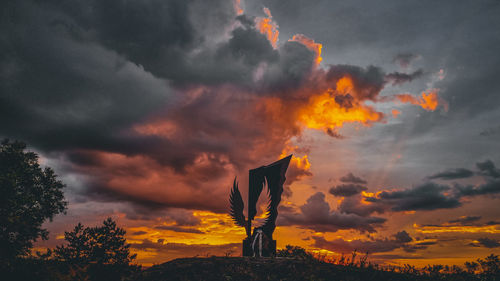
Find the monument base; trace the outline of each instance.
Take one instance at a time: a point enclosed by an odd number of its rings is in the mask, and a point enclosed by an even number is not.
[[[251,257],[253,256],[252,243],[253,242],[250,238],[246,238],[243,240],[242,251],[242,256],[247,257]],[[276,255],[276,240],[271,240],[267,249],[263,249],[262,254],[262,256],[267,257],[271,257]]]

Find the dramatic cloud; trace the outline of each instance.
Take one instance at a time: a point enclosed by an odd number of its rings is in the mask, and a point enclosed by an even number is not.
[[[481,219],[481,216],[463,216],[459,218],[454,220],[450,220],[448,223],[452,224],[463,225],[471,225],[471,224],[476,222]]]
[[[480,238],[476,240],[478,240],[479,244],[487,248],[495,248],[500,247],[500,243],[497,241],[492,239],[486,238]]]
[[[221,213],[227,210],[227,192],[234,176],[248,173],[248,169],[272,162],[279,158],[292,139],[301,136],[306,129],[320,130],[339,138],[337,130],[345,125],[354,123],[367,126],[386,121],[386,114],[375,107],[375,103],[402,98],[381,98],[381,91],[389,84],[387,77],[393,77],[392,83],[407,78],[395,78],[395,74],[386,74],[382,68],[370,65],[365,67],[343,64],[321,66],[323,45],[302,34],[292,35],[289,41],[279,42],[279,28],[269,9],[264,9],[265,18],[243,14],[241,3],[226,1],[169,1],[147,0],[137,2],[74,1],[70,4],[62,4],[57,1],[10,1],[5,4],[9,12],[1,31],[5,35],[1,41],[3,54],[0,58],[2,73],[0,103],[0,135],[20,139],[59,162],[62,172],[77,180],[82,188],[69,190],[73,197],[80,201],[90,200],[102,202],[125,201],[138,205],[132,210],[172,208],[207,210]],[[287,185],[312,174],[307,154],[298,154],[292,159]],[[431,105],[409,95],[404,99],[433,111],[438,105],[436,95]],[[205,200],[207,194],[211,194],[212,200]]]
[[[383,191],[375,197],[368,197],[364,200],[378,204],[387,205],[394,211],[426,210],[433,210],[445,208],[455,208],[462,205],[461,203],[457,198],[444,194],[451,189],[448,185],[440,185],[432,182],[428,182],[410,189],[391,191]]]
[[[430,181],[420,184],[412,188],[403,189],[381,190],[375,193],[361,192],[366,190],[363,185],[351,184],[345,184],[339,185],[330,189],[330,193],[336,196],[341,196],[346,197],[341,201],[338,209],[343,213],[354,214],[365,217],[375,213],[383,213],[389,211],[397,212],[406,211],[417,211],[421,210],[426,211],[445,209],[457,208],[463,205],[463,197],[470,197],[483,195],[500,193],[500,181],[496,178],[498,170],[492,161],[489,160],[477,163],[478,173],[464,168],[460,168],[444,171],[427,177],[427,179],[437,179],[456,180],[469,178],[476,174],[482,175],[486,182],[474,185],[454,183],[452,185],[440,184]],[[451,224],[469,224],[481,218],[481,216],[467,216],[454,220],[448,222]],[[353,180],[353,177],[347,176],[342,178],[346,181],[348,179]]]
[[[476,186],[458,186],[457,189],[457,193],[461,196],[473,196],[491,194],[495,194],[500,193],[500,180],[490,180],[483,184]]]
[[[432,175],[427,178],[432,179],[439,179],[450,180],[466,178],[472,177],[474,174],[473,172],[467,169],[461,168],[456,168],[458,169],[453,169],[437,173]]]
[[[329,205],[325,200],[325,196],[323,192],[318,192],[309,198],[308,198],[306,203],[300,207],[300,213],[292,212],[280,213],[280,217],[278,221],[278,225],[286,226],[287,225],[293,225],[314,230],[318,232],[335,232],[341,229],[354,229],[363,232],[376,232],[375,228],[381,226],[387,219],[376,217],[364,217],[354,214],[343,213],[333,210],[331,210]]]
[[[500,178],[500,169],[497,169],[494,163],[490,160],[485,160],[487,161],[477,163],[476,165],[480,173],[488,177],[494,178],[495,179]]]
[[[402,84],[407,82],[411,82],[413,80],[422,76],[423,75],[423,71],[422,70],[418,70],[410,74],[397,72],[390,73],[385,76],[386,80],[394,85]]]
[[[500,169],[496,168],[498,143],[500,57],[497,48],[500,5],[473,1],[418,3],[390,0],[386,6],[357,0],[340,2],[288,0],[286,4],[276,0],[217,0],[65,1],[3,1],[0,43],[0,136],[24,141],[41,156],[42,165],[52,166],[67,185],[66,194],[70,208],[68,217],[58,217],[50,229],[55,238],[62,234],[70,220],[77,218],[93,221],[99,216],[115,215],[129,231],[127,237],[143,262],[154,263],[177,257],[213,254],[240,253],[240,244],[212,245],[238,241],[245,235],[227,220],[229,190],[235,175],[246,188],[248,170],[292,154],[278,224],[292,226],[280,228],[284,237],[302,235],[310,230],[344,235],[352,230],[387,236],[387,231],[406,228],[412,222],[417,233],[446,235],[479,246],[475,251],[491,251],[485,246],[498,244],[498,223],[494,219],[500,187]],[[415,241],[404,230],[386,239],[317,239],[327,247],[329,242],[346,252],[359,247],[387,253],[386,258],[404,257],[386,251],[416,252],[438,242],[425,238]],[[340,178],[335,184],[325,185],[325,176],[354,171]],[[482,161],[474,167],[455,168],[457,164],[469,161]],[[449,212],[469,215],[450,219]],[[453,254],[460,261],[468,251]],[[417,254],[405,258],[421,258]]]
[[[366,180],[363,179],[354,175],[350,172],[348,174],[344,176],[339,179],[341,182],[348,183],[363,184],[367,184]]]
[[[422,249],[426,249],[429,244],[407,244],[413,240],[406,231],[403,231],[396,233],[393,238],[366,240],[361,240],[357,239],[349,241],[342,239],[327,240],[323,237],[317,236],[313,236],[314,243],[312,246],[317,248],[324,249],[338,253],[350,253],[356,250],[357,251],[363,253],[374,253],[389,252],[401,248],[408,252],[413,252]]]
[[[334,187],[330,188],[329,193],[330,193],[335,196],[342,196],[347,197],[359,194],[367,189],[365,186],[356,184],[342,184]]]

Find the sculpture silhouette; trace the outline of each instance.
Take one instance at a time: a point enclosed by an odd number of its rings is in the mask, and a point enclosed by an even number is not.
[[[283,191],[283,185],[286,179],[285,174],[292,156],[290,155],[269,165],[260,167],[249,171],[248,213],[247,221],[243,213],[244,205],[241,195],[238,188],[238,184],[235,177],[230,196],[230,214],[236,224],[239,226],[245,227],[247,236],[243,241],[243,256],[256,256],[265,257],[274,256],[276,252],[276,241],[271,238],[276,226],[276,220],[278,213],[278,206],[281,200],[281,195]],[[264,186],[267,185],[267,190],[269,199],[269,203],[267,209],[267,216],[262,226],[254,228],[252,234],[251,223],[257,212],[257,202]]]

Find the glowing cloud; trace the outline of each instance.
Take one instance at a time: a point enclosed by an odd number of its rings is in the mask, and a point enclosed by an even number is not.
[[[241,0],[233,0],[233,4],[235,11],[237,15],[242,15],[244,13],[244,9],[243,11]]]
[[[448,104],[439,98],[437,93],[439,89],[433,89],[422,93],[421,97],[417,98],[409,94],[402,94],[396,95],[397,100],[403,103],[408,103],[421,106],[424,109],[428,111],[434,111],[439,105],[443,106],[447,111],[448,107]]]
[[[318,65],[321,63],[322,59],[321,55],[322,49],[322,44],[318,43],[317,43],[312,39],[302,34],[296,34],[288,41],[295,41],[300,43],[307,47],[310,50],[314,52],[315,56],[315,64]]]
[[[277,48],[277,44],[279,37],[279,33],[278,29],[279,27],[276,22],[272,21],[272,16],[270,10],[267,8],[262,9],[267,16],[266,18],[261,17],[257,17],[255,20],[256,26],[260,33],[264,34],[275,49]]]

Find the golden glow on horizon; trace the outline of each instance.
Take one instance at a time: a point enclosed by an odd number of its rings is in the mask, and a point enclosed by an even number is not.
[[[412,225],[416,231],[422,233],[442,233],[446,232],[467,233],[500,233],[499,225],[470,226],[455,226],[451,225],[435,226],[427,226],[425,225],[421,226],[417,224]]]

